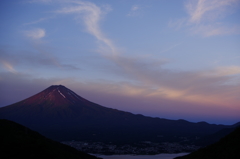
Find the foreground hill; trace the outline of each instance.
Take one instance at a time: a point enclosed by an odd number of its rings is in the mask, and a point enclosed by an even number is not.
[[[195,143],[200,146],[209,145],[217,142],[222,138],[229,134],[235,130],[237,126],[235,127],[234,125],[233,127],[221,129],[221,130],[215,133],[208,135],[204,137],[200,140]]]
[[[21,125],[11,121],[2,119],[0,121],[0,129],[1,127],[0,136],[0,147],[1,151],[0,156],[1,159],[18,158],[30,159],[41,159],[45,158],[58,159],[97,159],[97,157],[86,154],[66,145],[57,142],[44,137],[38,133],[27,128]]]
[[[210,124],[204,122],[194,123],[183,120],[169,120],[165,119],[148,117],[141,115],[135,115],[131,113],[104,107],[89,101],[81,97],[69,89],[61,85],[54,85],[35,95],[29,98],[14,104],[1,108],[0,109],[0,119],[8,119],[17,122],[36,131],[49,138],[60,141],[67,141],[76,140],[80,141],[114,143],[114,144],[131,143],[142,141],[148,141],[161,143],[162,142],[177,142],[183,144],[193,144],[204,136],[215,133],[220,130],[230,126]]]
[[[180,157],[174,158],[177,159],[240,159],[240,127],[238,127],[231,133],[223,138],[219,141],[215,143],[204,148],[198,150],[188,155]]]

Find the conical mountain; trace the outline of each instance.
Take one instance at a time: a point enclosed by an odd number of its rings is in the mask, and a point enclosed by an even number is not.
[[[95,114],[100,115],[112,111],[112,109],[106,108],[99,105],[91,102],[81,97],[74,92],[64,86],[60,85],[54,85],[31,97],[6,107],[1,108],[0,115],[1,118],[9,118],[12,120],[16,120],[20,121],[25,119],[30,121],[25,122],[33,122],[30,120],[39,121],[46,120],[57,121],[62,120],[66,121],[71,120],[75,120],[77,119],[95,115]]]
[[[141,115],[136,115],[126,112],[104,107],[89,101],[81,97],[69,89],[61,85],[54,85],[31,97],[17,103],[1,108],[0,109],[0,119],[8,119],[14,121],[30,128],[50,138],[61,141],[68,140],[73,140],[96,141],[121,143],[141,141],[168,142],[191,142],[195,142],[196,137],[200,137],[214,133],[229,126],[210,124],[203,122],[197,123],[193,123],[183,120],[171,120],[148,117]]]

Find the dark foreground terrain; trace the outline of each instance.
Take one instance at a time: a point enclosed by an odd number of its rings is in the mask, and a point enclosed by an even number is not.
[[[215,143],[204,148],[202,148],[188,155],[180,157],[174,158],[177,159],[240,159],[240,127],[239,127],[234,130],[234,131],[223,138],[219,141]]]
[[[3,159],[16,159],[20,158],[29,159],[42,159],[46,158],[57,159],[97,159],[97,157],[79,151],[71,147],[46,138],[38,133],[29,129],[28,128],[14,122],[7,120],[1,119],[0,122],[0,158]]]

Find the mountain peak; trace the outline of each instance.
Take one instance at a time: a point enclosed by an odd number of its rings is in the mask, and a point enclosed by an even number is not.
[[[65,108],[71,106],[78,106],[83,105],[83,102],[87,103],[87,100],[81,97],[71,90],[66,87],[62,85],[53,85],[38,93],[24,100],[14,104],[12,105],[21,105],[25,107],[33,107],[41,109],[44,108],[50,108],[65,107]]]
[[[47,90],[52,90],[56,89],[64,91],[68,91],[68,90],[72,91],[66,87],[62,85],[52,85],[46,89],[45,88],[45,92]]]
[[[35,96],[39,97],[37,98],[41,98],[45,100],[52,101],[54,105],[63,105],[65,104],[70,105],[80,103],[83,101],[84,101],[84,99],[71,90],[66,87],[62,85],[53,85],[49,87],[48,88],[41,92],[36,95]]]
[[[31,117],[37,118],[43,120],[49,119],[54,120],[59,120],[57,119],[63,120],[69,118],[74,119],[78,117],[83,111],[89,111],[90,107],[97,105],[95,104],[94,104],[85,99],[78,95],[74,92],[66,87],[62,85],[53,85],[38,93],[28,98],[21,101],[5,107],[3,108],[7,111],[3,113],[0,109],[0,116],[4,116],[3,117],[9,113],[11,114],[11,118],[8,118],[16,121],[20,119],[16,119],[19,118],[24,118],[24,120],[28,120],[28,118],[33,118]],[[18,116],[15,116],[15,114],[12,114],[11,110],[12,110],[14,109],[18,110]]]
[[[52,87],[57,88],[67,88],[65,86],[61,85],[52,85],[48,88]]]

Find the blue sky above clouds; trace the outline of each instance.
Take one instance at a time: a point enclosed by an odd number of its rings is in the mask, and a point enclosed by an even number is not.
[[[54,84],[62,84],[84,97],[102,105],[145,115],[176,119],[182,118],[192,121],[206,120],[213,123],[233,123],[239,121],[240,104],[240,44],[240,0],[119,0],[115,1],[107,0],[100,1],[96,0],[83,1],[79,0],[32,0],[12,1],[2,0],[0,4],[0,18],[1,22],[0,29],[0,91],[2,95],[0,99],[0,106],[8,105],[28,97]]]

